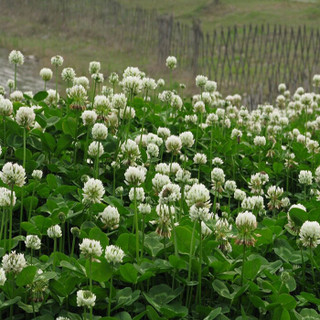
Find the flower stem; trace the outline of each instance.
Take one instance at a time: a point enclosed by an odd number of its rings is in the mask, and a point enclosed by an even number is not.
[[[172,226],[173,234],[173,240],[174,246],[175,256],[178,257],[178,252],[177,241],[175,227],[173,216],[171,212],[171,206],[169,203],[168,205],[170,218]]]
[[[113,279],[113,275],[112,273],[110,280],[110,289],[109,294],[108,309],[108,317],[110,317],[111,311],[111,307],[112,293]]]
[[[245,262],[246,246],[244,243],[243,245],[243,254],[242,265],[241,276],[241,280],[240,284],[242,287],[243,283],[244,270]]]
[[[8,251],[10,252],[12,245],[12,231],[13,215],[13,191],[14,185],[12,184],[11,188],[10,205],[10,212],[9,233],[9,242]]]
[[[191,269],[192,265],[193,249],[194,237],[196,225],[197,223],[196,219],[194,222],[192,233],[190,248],[189,255],[189,259],[188,272],[188,276],[187,281],[189,282],[191,278]]]
[[[134,187],[134,217],[135,223],[136,241],[136,259],[138,263],[139,257],[139,232],[138,217],[137,206],[136,191],[136,187]]]
[[[202,282],[202,233],[201,224],[201,220],[199,220],[199,230],[200,240],[199,251],[200,249],[199,258],[199,263],[198,280],[198,295],[197,293],[198,299],[198,303],[201,304],[201,300]]]

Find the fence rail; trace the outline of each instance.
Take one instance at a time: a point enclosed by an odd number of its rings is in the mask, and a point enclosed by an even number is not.
[[[292,90],[301,85],[310,90],[312,75],[320,72],[320,36],[319,29],[312,29],[301,26],[290,27],[281,25],[250,25],[216,28],[211,32],[204,32],[199,21],[194,21],[192,25],[187,25],[175,20],[172,16],[161,15],[156,12],[139,8],[129,9],[122,6],[115,0],[48,0],[44,1],[32,0],[2,0],[0,6],[10,11],[14,14],[21,13],[39,22],[44,26],[54,26],[66,31],[72,30],[73,34],[96,38],[100,45],[116,44],[119,50],[124,50],[146,56],[152,57],[151,62],[163,65],[167,55],[174,55],[178,58],[179,66],[193,75],[202,73],[217,81],[221,92],[225,94],[240,92],[249,104],[254,105],[259,102],[272,101],[277,93],[277,87],[280,82],[284,82]]]

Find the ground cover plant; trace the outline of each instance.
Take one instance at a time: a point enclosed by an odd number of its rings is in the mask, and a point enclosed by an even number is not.
[[[51,57],[52,67],[40,70],[43,86],[38,93],[18,91],[16,73],[24,58],[20,51],[12,51],[8,57],[15,75],[1,90],[0,104],[1,172],[0,205],[1,209],[0,244],[0,319],[152,319],[318,319],[319,289],[320,194],[319,137],[320,75],[313,76],[314,92],[306,92],[302,87],[290,92],[283,83],[279,85],[279,95],[273,104],[261,104],[251,111],[241,104],[241,95],[221,96],[218,83],[201,74],[194,79],[199,92],[190,99],[184,93],[185,86],[181,84],[178,91],[171,90],[175,75],[179,71],[177,59],[171,56],[165,62],[172,76],[167,83],[162,79],[154,80],[137,68],[129,67],[120,75],[111,72],[105,80],[99,61],[89,63],[89,77],[77,76],[75,70],[65,66],[62,56]],[[66,84],[66,91],[57,85],[60,75]],[[49,80],[56,88],[46,90]]]

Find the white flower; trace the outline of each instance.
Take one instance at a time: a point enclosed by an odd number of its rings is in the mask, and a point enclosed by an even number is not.
[[[89,63],[89,72],[90,74],[94,74],[99,72],[101,68],[101,66],[100,62],[94,61],[93,61]]]
[[[47,105],[52,105],[56,103],[56,102],[60,100],[60,96],[57,92],[56,94],[56,90],[50,89],[47,90],[48,95],[46,99],[45,98],[45,103],[49,104]]]
[[[242,137],[242,132],[239,130],[235,128],[234,130],[233,128],[231,135],[231,139],[240,138]]]
[[[78,290],[77,293],[77,299],[76,299],[78,308],[79,307],[92,307],[95,305],[96,295],[91,292],[87,290]]]
[[[141,78],[138,76],[129,76],[125,78],[120,83],[124,91],[127,95],[136,95],[141,91],[142,87]]]
[[[224,185],[226,191],[231,194],[232,192],[233,194],[236,190],[237,186],[235,181],[231,180],[227,180],[225,183],[225,187]]]
[[[166,66],[170,69],[175,69],[177,66],[177,61],[176,57],[172,56],[168,56],[166,60]]]
[[[202,221],[201,222],[201,233],[203,237],[206,237],[212,234],[213,231]]]
[[[47,81],[51,80],[53,75],[53,73],[51,69],[47,68],[42,68],[39,73],[41,78],[42,78],[42,80],[46,82]]]
[[[243,191],[239,189],[236,189],[234,192],[234,196],[235,200],[242,201],[246,198],[246,193]]]
[[[301,170],[299,174],[299,179],[298,177],[299,183],[309,185],[313,184],[312,183],[312,178],[313,180],[312,173],[312,172],[308,170]]]
[[[189,182],[191,178],[191,173],[187,170],[183,169],[179,169],[176,173],[176,175],[175,179],[177,182],[181,182],[181,183],[185,184]]]
[[[95,111],[91,110],[87,110],[83,112],[81,116],[84,125],[92,126],[96,121],[97,119],[97,115]]]
[[[62,66],[62,65],[64,61],[63,57],[59,55],[55,55],[57,56],[53,56],[51,59],[51,64],[55,66],[56,67]]]
[[[100,158],[102,156],[104,152],[104,148],[101,142],[94,141],[89,145],[88,150],[88,155],[92,157],[97,157],[98,153]]]
[[[11,253],[4,255],[2,259],[2,266],[3,270],[7,273],[12,272],[16,274],[21,272],[27,265],[26,261],[23,254],[21,253],[17,254],[16,251],[11,251]]]
[[[145,198],[145,193],[143,188],[139,187],[132,187],[129,192],[129,197],[130,201],[134,201],[134,196],[136,193],[136,201],[141,202],[143,202]]]
[[[100,213],[99,213],[98,217],[105,226],[106,227],[111,229],[115,229],[118,228],[120,220],[120,215],[117,208],[113,206],[109,205],[104,209],[104,211]]]
[[[150,157],[157,158],[159,154],[159,148],[156,144],[152,143],[149,143],[147,146],[147,152]]]
[[[102,73],[93,73],[91,76],[92,79],[97,83],[102,83],[104,81],[104,77]]]
[[[70,320],[70,318],[66,317],[62,317],[60,316],[55,319],[57,320]]]
[[[266,144],[266,138],[263,136],[256,136],[254,139],[254,145],[257,146],[265,146]]]
[[[257,225],[256,216],[251,213],[253,212],[246,211],[244,212],[240,212],[237,217],[235,222],[236,222],[237,227],[241,230],[245,232],[248,232],[253,230],[256,229]]]
[[[72,99],[76,102],[82,102],[86,99],[87,95],[86,89],[81,85],[75,85],[70,88],[67,89],[67,93],[68,97]]]
[[[82,242],[79,246],[80,251],[84,256],[92,258],[94,256],[98,257],[102,255],[102,248],[100,242],[100,241],[84,238]]]
[[[181,140],[178,136],[172,135],[169,137],[168,137],[165,143],[167,151],[168,152],[173,152],[175,154],[179,153],[180,149],[182,148],[182,144]]]
[[[224,163],[222,159],[218,157],[214,157],[216,158],[212,159],[212,164],[216,166],[222,165]]]
[[[157,82],[157,88],[159,88],[164,87],[165,83],[164,79],[160,78],[159,78]]]
[[[95,95],[93,107],[98,110],[100,111],[105,110],[110,106],[110,102],[108,98],[104,95],[97,95],[96,97]]]
[[[105,140],[107,137],[108,133],[108,129],[104,124],[100,123],[95,123],[92,129],[92,133],[93,139],[100,140]]]
[[[144,215],[152,213],[151,212],[151,206],[149,204],[145,203],[141,203],[140,205],[139,203],[138,209],[140,213]]]
[[[170,183],[165,185],[164,185],[160,193],[159,194],[159,201],[161,204],[164,203],[172,203],[180,200],[181,197],[180,186],[176,184]]]
[[[118,263],[122,263],[123,259],[125,255],[123,250],[121,248],[114,245],[110,245],[106,247],[105,252],[105,257],[108,263],[116,264]]]
[[[33,126],[35,119],[35,114],[33,109],[29,107],[20,107],[17,112],[16,115],[16,122],[20,125],[26,128]]]
[[[42,170],[33,170],[32,175],[32,177],[36,180],[41,180],[41,179],[43,175],[43,174]]]
[[[23,93],[21,91],[17,90],[13,92],[10,95],[10,99],[14,102],[20,102],[22,101],[24,97],[23,98]]]
[[[210,194],[208,189],[203,184],[199,184],[195,183],[186,194],[186,201],[189,207],[193,206],[191,205],[196,205],[209,208],[211,204],[210,203]]]
[[[214,168],[211,172],[211,177],[212,181],[224,183],[225,181],[225,175],[223,169],[219,168]]]
[[[318,222],[316,221],[305,221],[301,227],[299,235],[303,246],[316,248],[315,247],[320,243],[320,226]]]
[[[3,116],[10,116],[12,114],[13,110],[13,106],[12,102],[8,99],[0,99],[0,115]]]
[[[208,80],[209,79],[205,76],[201,75],[197,75],[195,80],[197,88],[198,87],[203,88],[206,84]]]
[[[130,166],[126,171],[124,177],[125,175],[125,182],[127,185],[134,186],[138,186],[142,184],[145,180],[146,176],[146,169],[142,167],[134,167]]]
[[[195,113],[204,113],[205,111],[205,104],[204,102],[200,100],[201,101],[197,101],[194,105],[193,110]]]
[[[207,221],[212,218],[212,214],[210,213],[209,208],[205,207],[200,207],[196,204],[195,204],[193,205],[192,205],[189,211],[189,214],[191,221],[199,220],[203,221]]]
[[[153,188],[156,194],[157,194],[162,190],[163,186],[170,183],[170,178],[166,175],[160,173],[156,173],[156,174],[152,180],[152,182]]]
[[[159,127],[157,130],[157,135],[163,139],[165,140],[166,139],[171,135],[170,129],[163,127]]]
[[[7,279],[6,276],[5,272],[3,268],[0,268],[0,286],[3,286]]]
[[[62,237],[62,231],[60,226],[59,225],[56,225],[49,227],[47,231],[47,234],[49,238],[58,238]]]
[[[67,67],[69,68],[64,68],[62,71],[61,76],[64,81],[72,83],[73,82],[76,75],[76,74],[73,68]]]
[[[23,54],[20,51],[14,50],[10,52],[9,57],[8,56],[9,62],[10,64],[21,65],[24,63],[24,58]]]
[[[185,147],[189,147],[190,149],[194,143],[194,137],[192,133],[193,132],[188,131],[181,133],[179,136],[179,137],[181,140],[182,146]]]
[[[11,204],[11,192],[10,190],[6,188],[0,187],[0,207],[9,207]],[[14,206],[16,202],[16,196],[14,191],[13,190],[12,200],[13,204],[12,205]]]
[[[196,153],[193,159],[194,163],[197,164],[205,164],[207,162],[207,158],[205,154],[201,153]]]
[[[25,184],[26,175],[25,171],[23,167],[17,164],[12,164],[11,162],[7,162],[3,167],[1,172],[0,173],[1,180],[6,184],[10,186],[15,185],[21,187]]]
[[[89,79],[87,77],[83,76],[79,77],[75,77],[73,81],[73,85],[80,85],[86,89],[87,91],[89,88]]]
[[[34,250],[39,250],[41,246],[41,242],[40,238],[36,235],[28,235],[27,237],[26,235],[25,246],[28,248],[30,248]]]
[[[205,91],[212,93],[212,92],[216,91],[217,87],[217,83],[214,81],[212,81],[208,80],[205,85]]]
[[[160,163],[156,165],[155,170],[158,173],[160,173],[165,175],[169,175],[170,171],[170,168],[168,164],[164,163]]]
[[[91,178],[84,184],[83,191],[83,202],[86,203],[100,203],[104,194],[105,194],[105,190],[102,183],[99,179],[95,179]]]

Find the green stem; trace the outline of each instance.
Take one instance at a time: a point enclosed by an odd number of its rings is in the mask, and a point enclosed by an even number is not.
[[[316,291],[316,295],[317,297],[319,296],[319,292],[318,288],[316,284],[316,279],[314,270],[314,266],[313,253],[311,246],[309,247],[309,251],[311,266],[312,276],[313,280],[313,284],[315,284]]]
[[[306,282],[305,277],[305,264],[303,254],[302,246],[300,246],[301,257],[302,263],[302,276],[303,278],[302,291],[304,290],[305,280]]]
[[[75,241],[76,237],[74,236],[73,235],[71,250],[71,257],[73,257],[75,245]]]
[[[14,185],[12,184],[11,188],[10,205],[10,215],[9,220],[10,218],[9,227],[9,242],[8,251],[10,252],[12,245],[12,232],[13,216],[13,191]]]
[[[111,307],[112,293],[113,279],[113,275],[112,273],[110,280],[110,289],[109,294],[108,309],[108,317],[110,317],[111,311]]]
[[[96,89],[96,82],[94,79],[94,85],[92,99],[92,107],[93,109],[95,95]]]
[[[85,144],[84,157],[84,162],[86,165],[88,151],[89,137],[90,127],[89,125],[87,129],[86,140]]]
[[[57,239],[55,236],[54,240],[54,244],[53,259],[53,272],[55,269],[56,257],[55,257],[57,246]]]
[[[96,180],[98,178],[99,174],[99,160],[100,146],[100,142],[98,142],[98,150],[95,163],[95,173],[94,175]]]
[[[200,242],[199,251],[200,249],[199,258],[199,263],[198,280],[198,300],[199,304],[201,304],[201,300],[202,282],[202,233],[201,224],[201,220],[199,220],[199,226]]]
[[[138,263],[139,257],[139,233],[138,216],[137,208],[136,191],[136,187],[134,187],[134,216],[135,224],[136,242],[136,259]]]
[[[144,245],[145,235],[145,214],[143,214],[142,217],[142,239],[141,254],[141,258],[143,258]]]
[[[2,217],[1,221],[0,234],[0,243],[2,239],[3,232],[5,221],[5,210],[6,209],[2,208]]]
[[[14,90],[18,89],[17,88],[17,64],[15,64],[14,73]]]
[[[33,187],[32,195],[30,203],[28,216],[28,220],[29,222],[31,218],[32,208],[33,203],[33,199],[35,192],[35,184]]]
[[[172,232],[173,236],[173,240],[174,246],[175,256],[178,257],[178,250],[176,234],[175,226],[173,216],[171,212],[171,204],[169,203],[168,205],[170,218],[172,226],[173,234]]]
[[[55,92],[56,90],[55,95],[56,105],[58,105],[58,66],[56,66],[55,71]]]
[[[192,233],[190,249],[189,253],[189,257],[188,274],[188,282],[190,281],[191,277],[192,258],[193,256],[193,248],[194,238],[195,230],[197,222],[197,220],[195,220],[194,223]]]
[[[242,263],[241,278],[241,283],[240,281],[241,288],[243,285],[243,277],[244,273],[245,259],[246,250],[246,246],[247,245],[243,244],[243,256]]]

